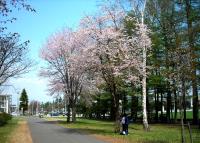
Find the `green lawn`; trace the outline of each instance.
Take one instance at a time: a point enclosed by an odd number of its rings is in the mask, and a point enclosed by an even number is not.
[[[16,127],[19,120],[19,118],[11,118],[13,119],[7,122],[9,123],[1,127],[0,128],[0,143],[7,143],[8,141],[9,136],[10,134],[15,128]]]
[[[47,120],[59,120],[59,124],[67,128],[73,128],[77,129],[77,131],[83,132],[89,134],[95,134],[100,135],[107,136],[121,139],[126,141],[123,142],[134,143],[180,143],[181,141],[181,127],[178,125],[174,125],[156,124],[152,124],[150,125],[151,131],[149,132],[144,132],[143,130],[143,126],[140,124],[131,124],[129,127],[129,135],[127,136],[120,135],[113,132],[113,122],[103,121],[92,120],[84,119],[77,119],[77,123],[73,123],[67,124],[64,120],[64,118],[50,118]],[[189,139],[189,134],[187,130],[186,131],[186,137],[188,141]]]
[[[193,111],[186,111],[186,118],[189,119],[193,119]],[[180,119],[180,113],[178,111],[177,115],[177,119]],[[199,112],[199,118],[200,116],[200,110]],[[174,117],[174,112],[173,115]]]

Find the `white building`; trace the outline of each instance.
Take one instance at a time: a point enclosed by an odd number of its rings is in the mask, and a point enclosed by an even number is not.
[[[13,112],[17,113],[18,111],[17,105],[11,105],[10,108],[10,112],[13,113]]]
[[[0,112],[4,112],[8,113],[12,112],[10,111],[11,103],[11,98],[12,100],[11,95],[0,95]]]

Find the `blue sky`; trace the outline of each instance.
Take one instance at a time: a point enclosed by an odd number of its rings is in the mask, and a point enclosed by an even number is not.
[[[37,11],[36,13],[28,12],[24,10],[14,10],[12,15],[18,20],[8,26],[8,30],[12,32],[18,32],[21,36],[21,41],[30,40],[29,50],[30,48],[29,56],[39,64],[34,68],[34,70],[18,79],[13,79],[8,83],[14,85],[18,92],[21,92],[24,87],[26,89],[29,97],[29,101],[34,99],[45,102],[48,101],[52,101],[52,97],[48,96],[47,87],[47,81],[38,76],[39,71],[44,63],[39,57],[39,53],[40,49],[45,42],[46,39],[53,33],[61,29],[66,26],[74,29],[78,26],[80,19],[86,15],[95,13],[97,10],[97,4],[98,4],[96,0],[30,0],[26,2],[31,5]],[[15,105],[18,97],[16,91],[11,87],[4,91],[8,94],[13,94],[13,102]]]

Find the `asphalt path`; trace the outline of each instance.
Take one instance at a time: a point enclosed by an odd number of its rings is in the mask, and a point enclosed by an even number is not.
[[[35,117],[31,117],[27,119],[33,142],[34,143],[105,143],[105,142],[97,140],[97,139],[93,137],[83,133],[78,132],[77,130],[65,128],[57,125],[56,122],[48,121]]]

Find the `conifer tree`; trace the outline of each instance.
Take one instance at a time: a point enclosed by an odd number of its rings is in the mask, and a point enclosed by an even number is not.
[[[20,101],[20,109],[23,113],[24,116],[25,111],[29,110],[28,109],[28,97],[27,93],[25,89],[23,89],[21,94]]]

